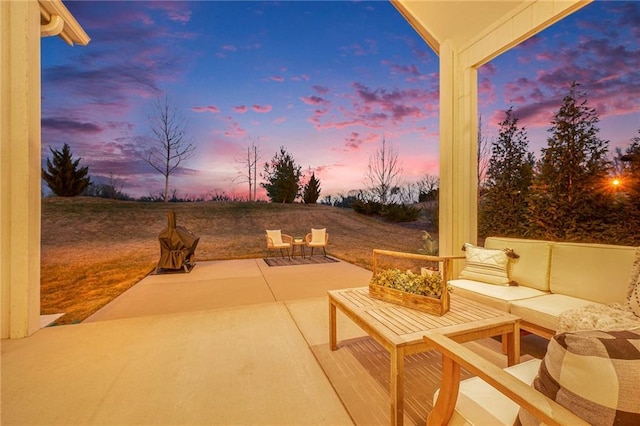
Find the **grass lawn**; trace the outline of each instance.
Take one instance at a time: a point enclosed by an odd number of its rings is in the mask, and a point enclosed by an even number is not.
[[[371,270],[372,248],[378,248],[416,253],[422,245],[420,226],[405,227],[360,215],[351,210],[319,205],[224,202],[173,203],[167,204],[118,201],[94,198],[77,197],[68,199],[60,198],[47,198],[42,201],[41,278],[41,314],[66,313],[57,323],[66,324],[82,321],[154,270],[159,257],[158,233],[167,226],[166,212],[173,209],[176,213],[177,223],[200,237],[195,261],[265,257],[266,252],[265,229],[280,229],[293,236],[304,236],[312,227],[319,228],[326,227],[330,236],[326,253]]]

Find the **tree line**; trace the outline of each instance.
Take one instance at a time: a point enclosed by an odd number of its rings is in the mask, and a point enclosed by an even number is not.
[[[640,136],[632,137],[627,149],[616,148],[613,159],[609,159],[609,141],[600,138],[596,110],[588,105],[586,93],[574,81],[552,120],[546,147],[542,149],[539,160],[528,149],[529,143],[526,128],[518,126],[517,113],[511,108],[506,111],[496,139],[489,145],[478,128],[479,152],[479,204],[478,231],[481,238],[491,235],[536,238],[567,241],[575,240],[630,244],[640,244]],[[381,215],[395,221],[410,221],[416,219],[421,210],[410,204],[423,201],[422,209],[435,229],[438,222],[438,178],[428,175],[416,183],[402,183],[402,166],[392,145],[382,138],[381,145],[370,158],[363,179],[368,188],[350,191],[347,195],[327,196],[319,201],[321,190],[320,181],[313,172],[308,178],[283,145],[269,161],[264,163],[262,173],[258,173],[259,149],[256,139],[247,148],[247,158],[240,161],[247,172],[239,174],[249,186],[249,200],[256,201],[257,175],[263,179],[259,186],[264,188],[270,201],[276,203],[290,203],[298,201],[310,204],[318,202],[340,207],[350,207],[361,213]],[[193,154],[193,147],[186,137],[185,126],[166,100],[155,104],[155,119],[151,121],[156,145],[149,147],[142,159],[154,163],[152,167],[163,174],[165,185],[163,193],[142,199],[146,201],[182,201],[175,190],[169,192],[169,177],[179,164]],[[130,200],[112,176],[108,184],[93,185],[88,175],[88,167],[79,167],[79,160],[73,160],[69,147],[66,143],[61,151],[51,149],[53,161],[47,159],[47,168],[42,170],[42,178],[57,196],[72,196],[82,194]],[[231,200],[226,194],[217,193],[210,199]]]
[[[497,137],[492,146],[485,179],[479,189],[479,206],[478,229],[481,238],[491,235],[535,238],[564,241],[587,241],[618,244],[640,244],[640,144],[640,136],[632,137],[629,146],[624,150],[617,148],[613,160],[609,159],[609,141],[599,137],[598,118],[596,110],[588,105],[586,92],[581,91],[577,83],[573,82],[552,120],[546,147],[542,149],[539,160],[528,150],[528,137],[525,127],[518,127],[518,119],[512,107],[506,112]]]

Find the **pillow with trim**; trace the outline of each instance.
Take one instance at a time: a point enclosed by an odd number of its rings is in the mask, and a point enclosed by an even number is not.
[[[637,390],[637,385],[640,381],[640,327],[625,331],[584,331],[572,333],[563,333],[555,335],[550,342],[536,378],[532,385],[537,390],[565,407],[592,425],[640,425],[640,394]],[[528,411],[521,409],[519,413],[519,419],[523,426],[528,426],[541,424]]]
[[[465,266],[460,273],[459,278],[467,279],[497,285],[517,285],[517,283],[511,281],[508,275],[508,265],[510,258],[516,256],[512,249],[491,249],[475,246],[466,242],[463,248],[466,259]]]

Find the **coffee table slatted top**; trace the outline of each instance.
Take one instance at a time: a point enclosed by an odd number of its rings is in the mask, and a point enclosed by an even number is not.
[[[409,342],[415,339],[420,341],[426,330],[437,329],[445,334],[454,333],[458,331],[464,331],[465,325],[470,324],[477,328],[480,322],[486,321],[494,325],[496,318],[512,317],[508,313],[479,304],[469,300],[452,295],[450,311],[442,316],[433,315],[370,297],[368,287],[361,287],[342,290],[336,290],[328,292],[336,302],[349,305],[351,310],[359,311],[359,314],[369,316],[377,326],[383,326],[388,332],[387,337],[396,343]]]

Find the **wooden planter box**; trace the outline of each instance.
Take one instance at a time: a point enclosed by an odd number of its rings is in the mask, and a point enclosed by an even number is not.
[[[374,298],[400,305],[438,316],[441,316],[448,312],[450,307],[449,300],[449,296],[447,291],[444,292],[442,298],[438,298],[419,295],[387,287],[371,284],[369,286],[369,295]]]
[[[369,284],[369,293],[371,297],[417,310],[442,317],[450,308],[450,300],[448,290],[443,290],[441,298],[424,296],[374,284]],[[440,271],[444,287],[451,278],[452,274],[452,260],[465,257],[450,257],[430,256],[418,254],[398,252],[385,250],[373,249],[373,272],[374,276],[378,272],[377,257],[382,256],[419,260],[427,262],[438,262],[442,269]]]

